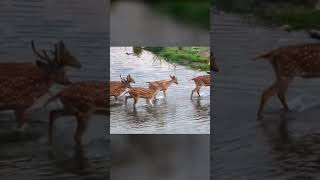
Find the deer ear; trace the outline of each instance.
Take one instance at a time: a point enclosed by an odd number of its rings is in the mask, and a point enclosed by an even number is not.
[[[173,78],[171,74],[170,76],[171,80]]]

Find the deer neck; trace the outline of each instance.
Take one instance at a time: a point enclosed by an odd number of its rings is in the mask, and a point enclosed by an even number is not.
[[[169,80],[168,79],[167,84],[168,87],[172,85],[173,84],[173,80]]]

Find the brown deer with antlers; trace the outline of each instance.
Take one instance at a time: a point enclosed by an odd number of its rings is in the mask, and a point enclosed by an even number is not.
[[[24,63],[10,63],[0,64],[0,68],[8,68],[5,72],[1,70],[0,91],[0,110],[14,110],[16,118],[18,121],[18,127],[23,129],[26,122],[25,112],[41,96],[47,93],[50,87],[55,83],[57,83],[65,85],[70,83],[65,74],[65,66],[80,67],[79,61],[68,52],[62,42],[55,46],[55,50],[51,51],[55,58],[50,58],[47,52],[43,50],[43,56],[35,49],[33,41],[32,44],[32,48],[34,52],[40,59],[36,60],[36,65]]]
[[[163,91],[164,96],[166,99],[166,91],[168,90],[169,86],[170,86],[175,83],[176,84],[178,85],[178,81],[176,77],[177,76],[171,76],[170,74],[170,78],[172,79],[168,80],[162,80],[158,81],[146,82],[150,84],[148,85],[156,84],[160,89],[160,91]],[[156,98],[156,95],[153,97]]]
[[[279,48],[271,51],[271,52],[258,56],[253,60],[260,59],[267,59],[271,64],[276,75],[276,79],[274,83],[267,89],[262,93],[260,104],[257,115],[258,115],[258,119],[262,119],[262,112],[265,105],[268,99],[273,96],[277,95],[280,101],[283,106],[285,111],[289,110],[286,100],[286,93],[290,82],[296,77],[309,78],[313,78],[320,77],[320,43],[310,43],[312,44],[293,45]]]
[[[47,104],[57,99],[61,101],[63,105],[63,109],[54,110],[50,112],[48,138],[49,144],[53,143],[52,142],[52,137],[53,131],[54,121],[61,116],[72,115],[76,117],[77,122],[77,126],[76,130],[74,134],[74,139],[77,144],[82,145],[82,137],[87,129],[88,123],[92,114],[109,115],[109,92],[108,82],[98,81],[81,81],[70,85],[59,93],[48,100]]]
[[[124,94],[129,93],[129,96],[126,96],[125,99],[125,107],[127,104],[127,100],[133,97],[134,101],[133,107],[136,108],[136,105],[140,97],[146,99],[146,103],[152,106],[153,106],[152,100],[155,98],[156,94],[160,91],[161,87],[158,84],[154,83],[150,83],[148,88],[138,87],[131,88]]]
[[[130,74],[126,77],[128,78],[122,78],[120,74],[121,81],[110,81],[110,96],[114,96],[116,101],[117,103],[118,101],[118,97],[122,94],[128,89],[126,88],[131,88],[131,84],[129,83],[135,83],[134,79],[130,76]]]

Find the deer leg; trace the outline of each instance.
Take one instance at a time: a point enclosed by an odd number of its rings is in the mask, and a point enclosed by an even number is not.
[[[126,96],[125,99],[125,106],[127,106],[127,100],[133,97],[131,96]]]
[[[164,98],[166,98],[166,90],[163,90]]]
[[[263,92],[260,103],[259,109],[257,115],[258,115],[258,119],[262,119],[262,112],[265,105],[265,104],[269,98],[275,95],[278,91],[278,82],[275,82],[273,85]]]
[[[118,97],[117,96],[113,96],[115,97],[115,102],[118,103]]]
[[[89,117],[89,113],[88,112],[86,113],[79,113],[77,116],[77,126],[76,131],[74,135],[74,139],[77,144],[78,145],[82,145],[82,138],[85,131],[87,129]]]
[[[291,80],[286,78],[282,78],[280,82],[279,80],[279,86],[278,97],[280,101],[283,106],[285,111],[289,111],[289,108],[286,101],[286,97],[285,95],[287,91],[288,87],[289,84]]]
[[[23,109],[18,109],[20,110],[15,110],[14,114],[15,113],[16,120],[18,121],[18,129],[22,130],[23,131],[25,127],[26,122],[27,120],[25,116],[25,110]]]
[[[197,89],[197,93],[200,98],[200,90],[201,86]]]
[[[198,87],[197,87],[193,89],[191,93],[191,99],[192,99],[194,91],[195,92],[196,92]]]
[[[134,104],[133,105],[135,109],[136,107],[136,105],[138,101],[139,97],[133,97],[134,99]]]
[[[54,110],[50,112],[49,119],[48,135],[48,142],[51,146],[52,142],[52,141],[53,137],[52,139],[53,131],[54,121],[61,116],[67,115],[71,115],[72,113],[67,111],[63,109],[59,110]]]
[[[148,99],[150,105],[153,106],[152,99],[150,99],[152,98]]]

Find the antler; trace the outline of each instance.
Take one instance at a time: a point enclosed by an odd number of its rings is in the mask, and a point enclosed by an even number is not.
[[[45,54],[43,55],[41,55],[36,49],[34,45],[34,41],[32,39],[31,43],[32,49],[35,54],[42,59],[48,62],[51,62],[51,60],[45,51],[43,50],[41,51]]]

